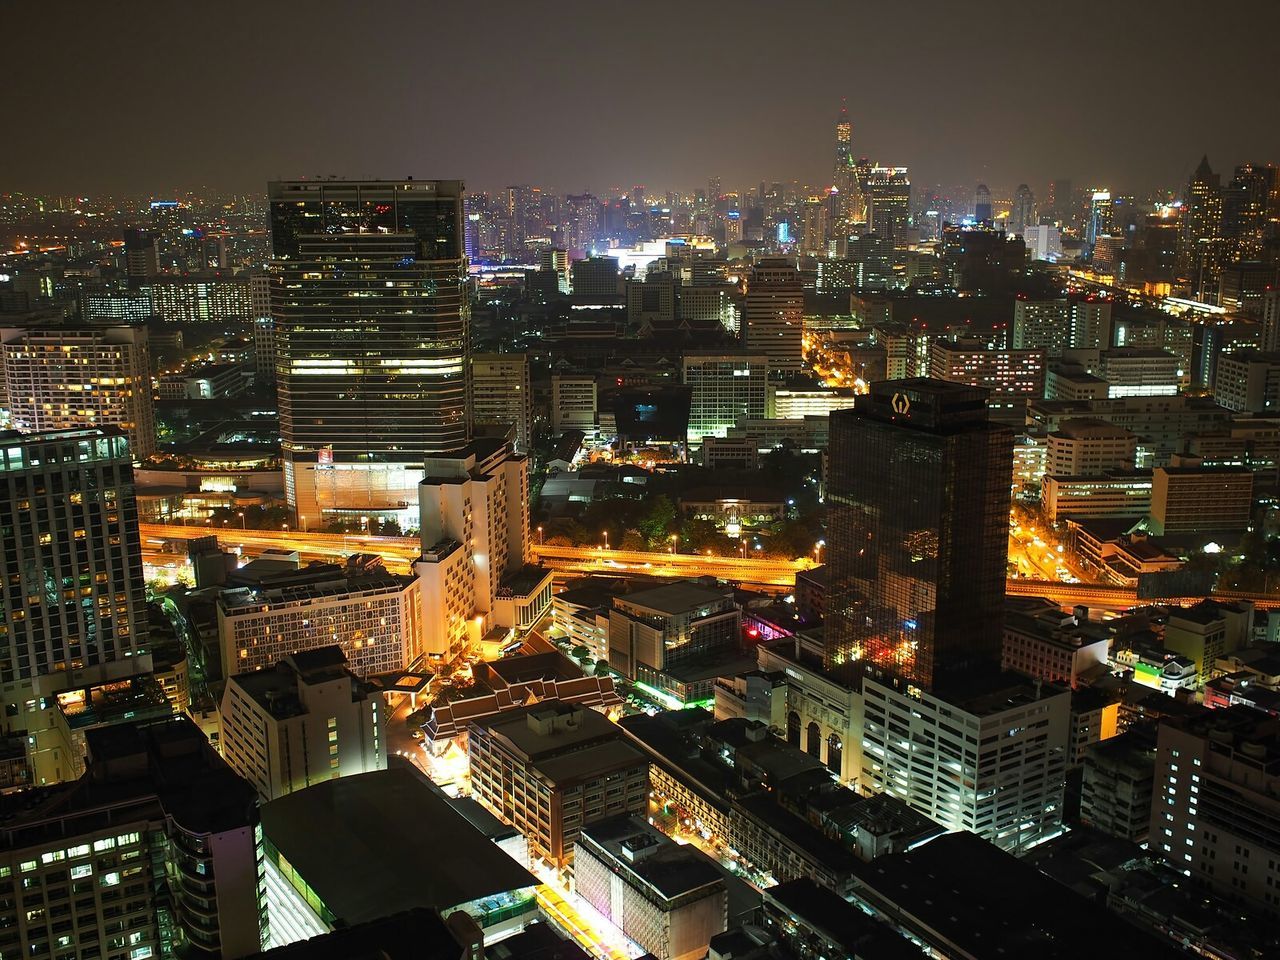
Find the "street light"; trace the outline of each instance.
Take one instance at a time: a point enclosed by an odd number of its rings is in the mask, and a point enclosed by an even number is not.
[[[247,527],[245,517],[245,513],[241,511],[242,512],[238,512],[238,515],[241,520],[242,524],[242,530],[247,530]]]
[[[672,534],[670,538],[671,544],[671,553],[674,555],[676,551],[677,544],[679,539],[678,534]]]
[[[609,537],[607,529],[603,531],[604,543],[604,549],[607,550],[609,549]]]
[[[543,526],[538,526],[537,531],[539,535],[539,544],[542,545],[544,544],[543,530],[544,530]]]

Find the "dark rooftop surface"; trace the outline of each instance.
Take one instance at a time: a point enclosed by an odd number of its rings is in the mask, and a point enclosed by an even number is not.
[[[885,923],[871,917],[832,891],[807,878],[801,878],[779,884],[766,890],[765,897],[842,948],[846,957],[860,956],[880,960],[919,960],[923,955],[920,949]]]
[[[350,925],[418,907],[445,909],[488,896],[537,885],[538,880],[476,829],[412,767],[401,766],[328,781],[271,801],[261,808],[263,831],[268,841],[288,860],[332,913]]]
[[[346,928],[253,955],[264,960],[458,960],[463,949],[435,910],[417,908]]]
[[[617,815],[582,827],[582,835],[606,851],[637,877],[649,884],[663,896],[671,899],[715,883],[721,879],[721,875],[709,858],[694,847],[681,845],[665,837],[646,822],[630,815]],[[632,862],[626,852],[627,848],[642,849],[655,846],[653,851]]]
[[[872,899],[891,906],[907,918],[904,926],[931,929],[966,955],[975,957],[1039,960],[1078,960],[1083,957],[1127,957],[1160,960],[1184,955],[1067,888],[974,834],[961,832],[944,835],[909,852],[883,856],[855,868],[858,887]]]

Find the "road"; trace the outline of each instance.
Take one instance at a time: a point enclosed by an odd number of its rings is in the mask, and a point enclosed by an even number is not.
[[[752,586],[779,589],[793,586],[796,573],[814,566],[810,559],[785,560],[626,551],[586,547],[567,547],[533,544],[533,557],[559,573],[641,574],[662,577],[695,577],[707,575]],[[239,546],[250,557],[269,549],[298,550],[304,560],[337,561],[356,552],[378,554],[393,571],[408,572],[421,549],[418,539],[354,535],[225,529],[217,533],[223,547]],[[1046,577],[1045,563],[1033,563],[1037,577],[1008,579],[1006,589],[1011,596],[1043,596],[1066,606],[1080,603],[1119,609],[1158,602],[1196,603],[1201,597],[1138,598],[1133,588],[1089,583],[1069,583]],[[208,534],[207,527],[140,524],[145,562],[184,563],[186,557],[180,542]],[[1212,596],[1221,600],[1248,600],[1262,607],[1280,607],[1280,597],[1219,591]]]

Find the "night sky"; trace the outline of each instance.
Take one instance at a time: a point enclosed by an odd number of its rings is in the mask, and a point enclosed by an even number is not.
[[[856,151],[884,163],[909,165],[916,184],[989,182],[997,191],[1026,180],[1038,191],[1054,176],[1136,192],[1182,184],[1204,151],[1218,171],[1244,160],[1280,161],[1280,85],[1274,61],[1280,6],[1275,0],[1242,0],[1220,5],[1163,0],[1113,0],[1103,3],[810,0],[579,2],[276,2],[46,2],[5,3],[0,13],[4,83],[0,191],[157,192],[203,186],[258,192],[270,178],[300,175],[462,177],[474,191],[523,181],[572,192],[632,186],[689,189],[720,175],[726,189],[777,179],[829,182],[834,121],[842,95],[848,97]]]

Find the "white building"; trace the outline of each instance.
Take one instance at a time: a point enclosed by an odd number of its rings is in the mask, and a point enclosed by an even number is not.
[[[594,438],[600,425],[597,403],[597,384],[593,375],[553,374],[552,379],[551,418],[552,433],[559,435],[570,430],[580,431],[590,438]]]
[[[218,599],[219,635],[226,675],[266,669],[294,653],[336,644],[342,648],[353,671],[362,676],[406,669],[416,663],[425,651],[421,586],[416,578],[391,574],[380,568],[356,572],[326,566],[309,582],[272,585],[268,579],[258,586],[225,589]]]
[[[382,694],[366,684],[348,669],[341,647],[331,646],[289,655],[273,669],[235,675],[228,679],[221,705],[221,743],[223,757],[233,769],[253,785],[263,802],[323,781],[387,768],[386,711]]]
[[[423,552],[415,566],[422,588],[425,651],[431,657],[452,657],[494,629],[526,631],[547,611],[551,602],[551,572],[528,564],[528,463],[525,456],[514,454],[505,442],[481,437],[455,456],[431,457],[425,461],[426,476],[419,488],[420,524]]]
[[[1111,470],[1134,469],[1137,447],[1137,437],[1126,428],[1095,419],[1081,418],[1063,421],[1058,429],[1048,434],[1046,469],[1047,474],[1058,476],[1099,476]]]
[[[25,433],[88,427],[117,426],[127,434],[130,452],[135,460],[145,459],[155,451],[155,429],[148,336],[145,327],[108,326],[86,328],[0,329],[0,350],[3,356],[3,378],[8,397],[8,407],[14,426]]]
[[[889,682],[868,677],[863,682],[864,712],[862,787],[865,791],[891,794],[948,829],[973,832],[1007,850],[1017,851],[1049,837],[1061,824],[1070,722],[1070,693],[1064,688],[1034,685],[1012,674],[993,676],[993,683],[939,695],[911,687],[900,690]]]

